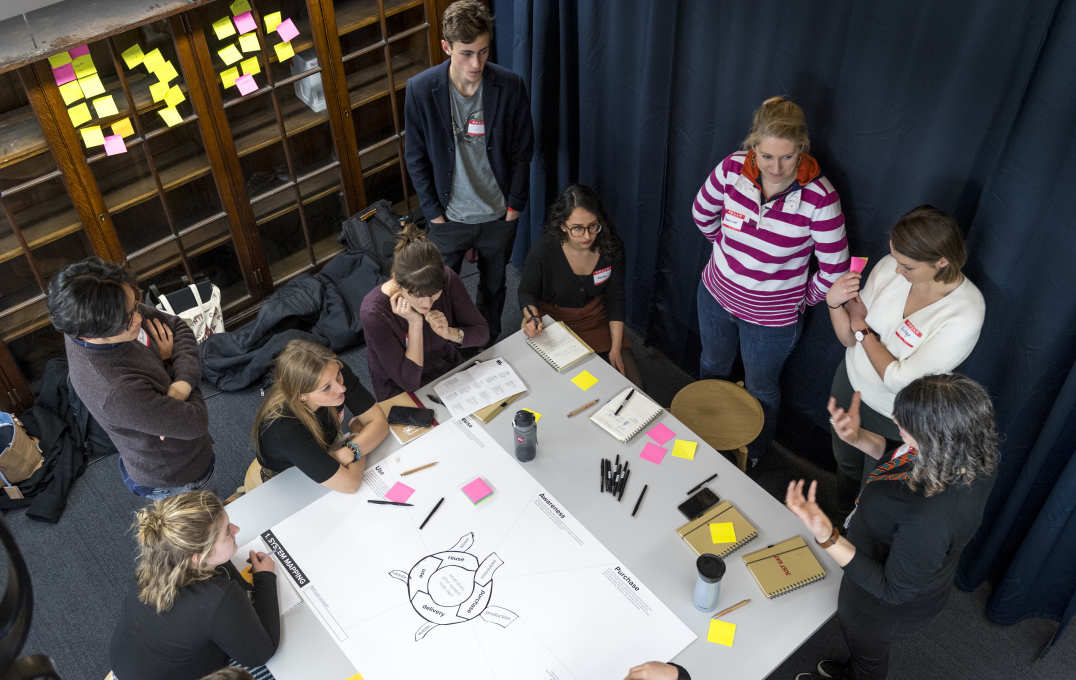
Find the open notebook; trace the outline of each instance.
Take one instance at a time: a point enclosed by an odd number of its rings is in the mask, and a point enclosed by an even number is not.
[[[527,344],[537,353],[558,371],[563,371],[595,352],[592,348],[580,338],[565,324],[561,322],[553,322],[544,326],[543,332],[533,338],[526,338]]]
[[[709,553],[718,555],[723,558],[758,536],[757,530],[729,501],[722,501],[709,508],[703,515],[679,527],[676,531],[697,554]],[[713,543],[709,525],[713,523],[726,523],[732,523],[736,541],[728,543]]]
[[[745,564],[767,598],[773,598],[790,592],[825,577],[826,572],[802,537],[797,535],[789,539],[743,556]]]
[[[663,409],[640,390],[633,388],[626,388],[591,416],[590,420],[602,428],[620,442],[625,443],[633,438],[643,430],[662,413]],[[618,415],[614,413],[621,404],[625,404]],[[631,397],[625,401],[631,391]]]

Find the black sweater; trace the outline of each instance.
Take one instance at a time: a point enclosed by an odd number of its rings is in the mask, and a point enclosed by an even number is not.
[[[858,508],[848,528],[847,539],[857,548],[854,557],[845,567],[839,595],[838,613],[845,622],[866,624],[885,637],[910,633],[912,627],[930,620],[945,606],[961,553],[980,525],[984,508],[993,486],[994,477],[978,479],[970,486],[951,486],[931,497],[926,497],[921,490],[913,492],[901,480],[882,480],[867,484],[862,491]]]
[[[518,296],[521,307],[532,305],[536,307],[541,302],[567,307],[579,308],[584,306],[597,296],[604,295],[605,312],[610,321],[623,321],[625,314],[624,261],[623,250],[614,262],[605,253],[601,253],[592,274],[578,275],[574,273],[564,254],[559,238],[555,235],[547,233],[532,247],[527,256],[518,289]],[[607,277],[602,276],[607,268],[611,268]]]
[[[208,580],[191,584],[180,591],[171,609],[160,614],[137,599],[137,587],[133,587],[125,599],[120,620],[115,629],[109,649],[112,669],[120,680],[192,680],[225,666],[230,657],[247,666],[263,665],[273,655],[279,642],[280,628],[275,574],[271,572],[254,573],[253,604],[248,596],[248,587],[230,563],[218,567],[218,573]]]

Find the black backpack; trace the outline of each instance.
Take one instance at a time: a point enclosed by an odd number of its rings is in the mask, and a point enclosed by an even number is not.
[[[403,217],[395,213],[391,203],[386,200],[378,200],[366,209],[348,218],[342,225],[342,232],[338,239],[350,253],[360,253],[372,259],[378,265],[381,276],[390,276],[397,236],[403,224],[407,223],[412,217]]]

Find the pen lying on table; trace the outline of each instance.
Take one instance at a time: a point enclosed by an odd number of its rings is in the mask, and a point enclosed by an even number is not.
[[[369,500],[366,502],[373,504],[389,505],[402,506],[414,506],[410,503],[391,501],[383,500]]]

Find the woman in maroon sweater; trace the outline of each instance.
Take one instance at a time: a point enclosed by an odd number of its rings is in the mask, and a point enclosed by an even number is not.
[[[443,263],[440,253],[424,233],[413,224],[408,224],[400,233],[395,251],[391,279],[370,291],[365,297],[360,308],[360,317],[364,331],[373,389],[377,400],[383,400],[404,391],[413,391],[444,374],[462,361],[461,347],[483,347],[489,339],[488,325],[469,296],[457,274]]]

